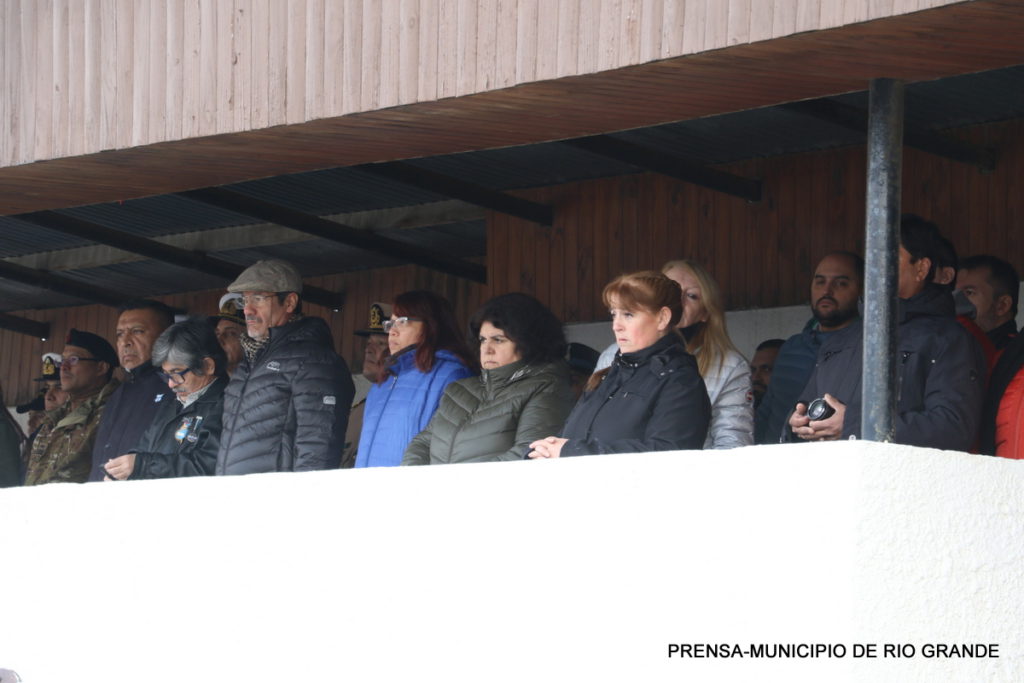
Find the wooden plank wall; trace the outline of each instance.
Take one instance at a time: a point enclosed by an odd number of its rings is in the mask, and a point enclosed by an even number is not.
[[[0,7],[0,167],[195,137],[258,129],[471,94],[530,82],[595,72],[951,4],[952,0],[290,0],[2,0]]]
[[[806,302],[811,270],[820,256],[833,249],[863,250],[865,159],[863,147],[843,149],[749,161],[728,166],[729,171],[763,179],[766,199],[757,205],[651,174],[602,179],[534,190],[521,193],[556,206],[556,223],[550,229],[495,213],[488,217],[488,285],[482,286],[412,266],[350,273],[310,279],[308,283],[347,293],[347,306],[338,314],[310,305],[307,312],[328,320],[338,349],[354,368],[361,365],[361,347],[351,332],[364,326],[370,302],[390,299],[404,290],[424,288],[441,292],[452,301],[462,322],[488,297],[510,291],[526,291],[546,302],[566,323],[605,319],[599,291],[610,278],[622,272],[658,267],[669,258],[690,257],[707,266],[722,286],[728,310],[789,305]],[[1024,119],[957,131],[959,137],[999,149],[1000,161],[993,174],[911,150],[905,152],[903,209],[936,221],[961,254],[992,253],[1007,259],[1024,274],[1024,252],[1019,236],[1024,220],[1024,195],[1017,186],[1024,175]],[[99,305],[13,313],[53,324],[53,339],[47,343],[8,331],[0,331],[0,380],[10,402],[27,399],[41,352],[60,350],[66,329],[77,327],[112,335],[117,320],[113,310]],[[221,290],[162,297],[170,304],[196,314],[214,311]]]

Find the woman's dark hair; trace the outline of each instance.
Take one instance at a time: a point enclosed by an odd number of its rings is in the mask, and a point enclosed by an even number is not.
[[[915,214],[905,214],[901,216],[900,235],[900,245],[910,254],[910,263],[916,263],[922,258],[929,258],[931,266],[925,280],[926,284],[933,282],[935,274],[941,260],[942,246],[941,241],[942,237],[937,226]]]
[[[471,319],[469,345],[479,355],[479,336],[482,325],[486,322],[503,331],[504,335],[514,343],[521,358],[528,363],[549,362],[565,357],[566,342],[561,322],[551,311],[535,298],[524,293],[515,292],[493,298],[484,304]]]
[[[226,354],[217,340],[214,328],[209,323],[206,317],[193,317],[167,328],[154,343],[152,354],[152,364],[158,368],[165,362],[185,366],[198,375],[203,375],[203,359],[208,356],[215,362],[214,376],[222,376],[226,375]]]
[[[398,295],[394,301],[393,316],[416,318],[422,322],[422,337],[415,350],[415,366],[422,372],[429,372],[433,367],[436,353],[441,350],[446,350],[454,354],[468,367],[476,367],[472,355],[462,339],[452,306],[447,299],[433,292],[425,290],[415,290]],[[381,376],[381,383],[392,374],[387,366]]]

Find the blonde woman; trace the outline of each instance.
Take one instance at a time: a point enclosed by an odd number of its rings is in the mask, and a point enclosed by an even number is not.
[[[711,421],[704,449],[726,449],[753,444],[753,419],[754,413],[748,364],[745,358],[738,352],[728,336],[721,294],[716,282],[702,266],[690,260],[682,259],[666,262],[661,272],[679,284],[682,290],[683,314],[677,326],[687,341],[687,350],[696,357],[700,373],[704,380],[711,405]],[[619,348],[613,343],[600,357],[597,370],[610,366]]]

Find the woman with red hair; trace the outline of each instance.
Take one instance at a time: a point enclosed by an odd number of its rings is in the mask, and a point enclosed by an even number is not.
[[[430,291],[418,290],[401,294],[395,299],[390,320],[384,323],[390,354],[378,383],[371,387],[366,399],[363,426],[358,447],[355,467],[396,466],[400,464],[405,450],[414,437],[426,427],[437,408],[444,390],[449,383],[472,375],[473,358],[462,339],[451,305],[446,299]]]
[[[684,339],[675,328],[683,313],[681,285],[662,274],[651,270],[618,277],[604,288],[603,301],[610,311],[619,353],[611,366],[594,374],[569,416],[559,435],[532,442],[528,458],[554,458],[574,455],[702,449],[710,420],[710,402],[694,356],[687,352]]]

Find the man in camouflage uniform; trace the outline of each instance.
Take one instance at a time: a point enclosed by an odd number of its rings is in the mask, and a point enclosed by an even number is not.
[[[61,406],[47,413],[33,444],[27,467],[25,485],[31,485],[58,482],[85,482],[89,476],[94,438],[107,400],[119,383],[111,376],[118,363],[118,358],[112,346],[100,336],[72,329],[68,334],[60,370],[61,386],[69,396],[69,400]]]

